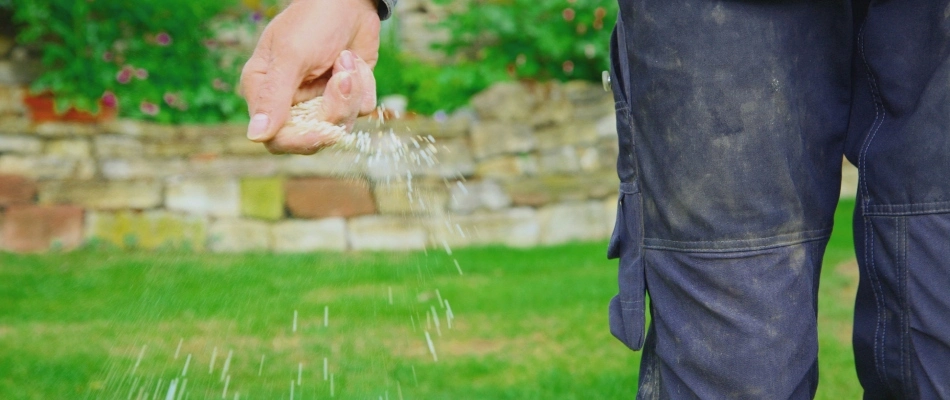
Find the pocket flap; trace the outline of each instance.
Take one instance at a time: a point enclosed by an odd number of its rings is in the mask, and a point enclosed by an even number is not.
[[[619,293],[611,301],[609,307],[609,320],[611,333],[633,351],[642,348],[645,336],[645,274],[642,256],[642,228],[641,217],[642,207],[640,195],[633,186],[621,187],[615,226],[608,248],[608,258],[620,258],[618,272]]]

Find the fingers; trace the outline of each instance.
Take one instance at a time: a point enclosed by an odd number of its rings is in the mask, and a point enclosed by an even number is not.
[[[247,63],[242,71],[241,82],[242,91],[248,104],[248,108],[251,120],[248,126],[247,136],[251,140],[259,142],[270,140],[287,119],[294,95],[300,83],[297,74],[290,68],[269,61],[255,54]]]
[[[265,142],[273,138],[278,130],[283,126],[289,116],[290,108],[294,103],[321,95],[328,78],[333,59],[339,56],[333,52],[314,52],[309,50],[310,43],[298,41],[300,35],[294,35],[286,32],[290,27],[298,25],[290,20],[301,17],[289,7],[267,26],[252,56],[245,65],[241,75],[241,90],[248,104],[248,109],[251,120],[248,126],[247,136],[252,141]]]
[[[297,154],[308,155],[313,154],[324,148],[334,144],[339,138],[343,128],[330,125],[330,127],[322,128],[309,128],[293,126],[285,126],[279,130],[274,139],[264,143],[268,151],[274,154]]]
[[[358,116],[374,111],[376,102],[375,81],[371,69],[366,63],[349,51],[343,51],[334,66],[333,73],[323,92],[322,108],[319,119],[326,124],[312,124],[306,127],[296,126],[283,126],[272,139],[264,143],[271,153],[313,154],[323,148],[333,144],[344,133],[351,130]]]
[[[336,71],[327,84],[321,105],[322,109],[318,114],[320,123],[313,122],[305,126],[289,125],[282,127],[273,139],[264,144],[271,153],[312,154],[336,142],[340,137],[351,129],[359,111],[359,106],[362,90],[360,80],[354,66],[353,70]]]
[[[318,97],[322,96],[330,77],[327,73],[325,76],[305,82],[298,89],[294,96],[293,103],[296,104]]]
[[[361,110],[364,94],[364,88],[367,82],[359,68],[359,60],[351,51],[343,51],[334,66],[334,72],[323,95],[324,120],[331,123],[346,126],[349,131],[352,127]]]

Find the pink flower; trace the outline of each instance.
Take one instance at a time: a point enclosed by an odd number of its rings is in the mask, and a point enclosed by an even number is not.
[[[158,114],[160,109],[158,105],[144,100],[140,104],[140,111],[145,114],[150,116],[154,116]]]
[[[116,74],[116,80],[121,84],[128,84],[132,80],[134,69],[129,66],[123,66],[121,70]]]
[[[107,51],[103,53],[102,57],[103,61],[110,62],[114,59],[112,52]]]
[[[109,91],[105,91],[101,97],[101,101],[102,105],[108,108],[117,108],[117,97],[113,92]]]
[[[171,44],[172,40],[170,36],[167,32],[161,32],[156,35],[155,39],[156,43],[160,46],[167,46]]]
[[[569,22],[573,20],[574,19],[576,14],[575,12],[576,11],[571,8],[567,8],[562,11],[562,16],[564,20]]]
[[[170,93],[165,93],[163,97],[163,99],[167,105],[172,106],[174,106],[178,101],[178,97],[176,94]]]
[[[135,77],[141,80],[145,80],[147,79],[149,75],[148,71],[143,68],[138,68],[134,70],[135,76]]]
[[[572,61],[568,60],[563,63],[562,66],[563,71],[567,74],[571,74],[574,70],[574,64]]]
[[[187,103],[181,98],[179,93],[166,92],[163,96],[163,101],[169,106],[175,109],[181,110],[183,111],[188,109]]]

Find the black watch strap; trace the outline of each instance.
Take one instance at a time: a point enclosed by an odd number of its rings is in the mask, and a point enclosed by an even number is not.
[[[397,0],[377,0],[377,4],[379,16],[381,20],[385,20],[392,16]]]

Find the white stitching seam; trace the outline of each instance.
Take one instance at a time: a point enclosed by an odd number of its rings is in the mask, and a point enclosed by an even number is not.
[[[901,324],[898,332],[898,336],[900,340],[900,377],[902,382],[906,372],[905,359],[907,337],[904,329],[907,323],[907,316],[904,310],[906,302],[907,286],[905,273],[907,268],[906,259],[906,227],[904,218],[894,217],[897,224],[899,250],[897,267],[899,287],[898,305],[900,306],[900,316]],[[909,398],[907,388],[908,381],[901,385],[902,397]]]
[[[830,235],[822,235],[813,237],[806,237],[798,239],[759,246],[736,248],[724,248],[720,249],[710,248],[686,248],[656,245],[644,245],[645,249],[661,251],[667,251],[685,253],[732,253],[757,251],[790,246],[815,241],[828,239]]]
[[[893,390],[888,382],[885,378],[884,359],[884,351],[886,331],[886,315],[884,315],[883,300],[883,290],[878,279],[874,254],[874,236],[873,229],[870,218],[865,218],[866,234],[865,238],[866,242],[865,255],[866,261],[869,267],[868,274],[874,289],[877,319],[875,329],[874,348],[871,352],[874,354],[875,364],[879,378],[890,390]]]
[[[865,217],[865,253],[866,263],[869,267],[868,275],[871,282],[877,309],[877,321],[875,331],[875,342],[880,341],[880,346],[872,350],[875,366],[880,380],[892,391],[889,382],[884,378],[883,361],[883,349],[886,332],[881,332],[881,328],[884,321],[882,298],[882,289],[876,275],[876,267],[873,252],[873,240],[868,239],[873,235],[870,218]],[[875,119],[870,130],[870,133],[859,156],[861,183],[863,197],[861,202],[862,212],[866,212],[866,206],[870,199],[867,184],[866,162],[867,152],[878,128],[882,125],[884,117],[880,108],[877,93],[878,89],[867,59],[865,49],[865,36],[866,22],[859,31],[860,52],[866,68],[868,82],[875,109]]]

